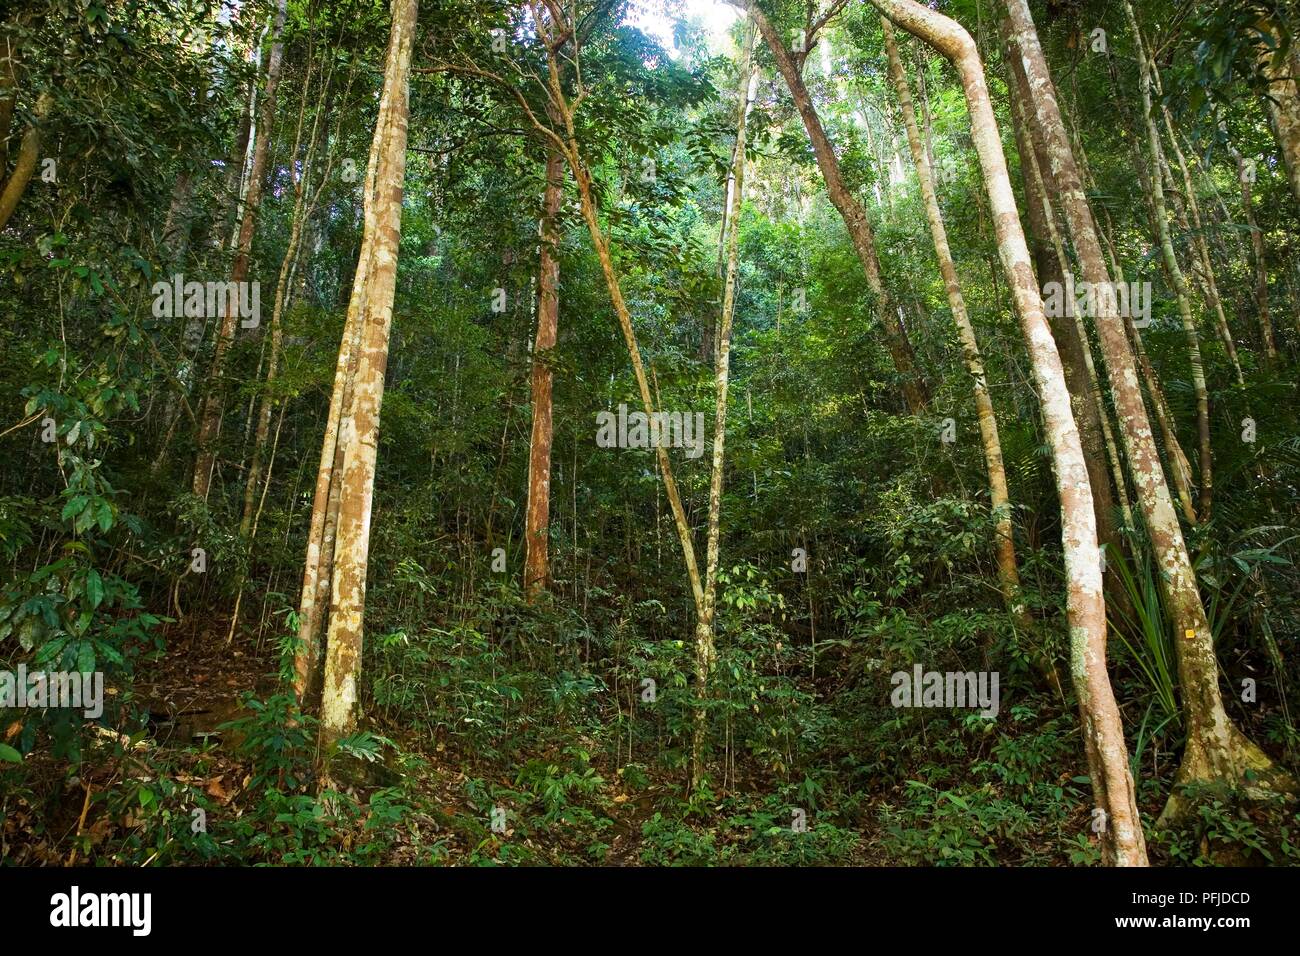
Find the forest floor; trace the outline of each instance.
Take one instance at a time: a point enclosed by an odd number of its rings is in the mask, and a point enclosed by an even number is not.
[[[36,778],[45,780],[40,800],[22,801],[4,817],[0,845],[8,863],[49,866],[93,862],[150,864],[157,855],[147,853],[157,821],[143,793],[187,791],[192,802],[181,801],[172,816],[183,818],[200,792],[208,826],[223,816],[245,817],[252,828],[267,814],[265,772],[245,738],[255,716],[248,702],[264,701],[278,692],[277,646],[241,632],[228,642],[228,620],[194,617],[169,627],[165,652],[138,667],[130,704],[146,717],[145,729],[129,737],[101,727],[88,747],[104,752],[82,761],[80,774],[59,784],[62,765],[52,755],[32,755],[28,762]],[[502,859],[539,864],[594,863],[607,866],[644,865],[645,825],[682,801],[681,774],[653,770],[633,788],[593,740],[574,741],[591,752],[597,788],[584,794],[581,803],[597,813],[513,814],[503,833],[494,832],[474,792],[518,792],[517,766],[451,750],[446,745],[376,718],[372,729],[392,743],[380,762],[356,765],[346,778],[331,782],[361,809],[353,818],[331,822],[330,834],[343,856],[306,857],[300,862],[348,862],[347,853],[370,838],[367,831],[381,822],[366,811],[377,791],[398,788],[405,809],[397,826],[385,826],[383,855],[365,862],[386,865],[480,865]],[[312,794],[315,784],[280,771],[275,788]],[[551,761],[556,754],[512,754],[512,762]],[[725,797],[743,797],[746,780],[735,789],[717,793],[718,812]],[[123,857],[114,847],[142,844],[135,858]],[[889,863],[855,852],[852,864]],[[875,846],[875,840],[863,839],[859,847]]]

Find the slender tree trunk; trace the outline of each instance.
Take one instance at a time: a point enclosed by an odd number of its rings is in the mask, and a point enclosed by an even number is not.
[[[231,272],[231,283],[244,283],[249,273],[252,245],[262,193],[262,184],[269,151],[269,142],[283,57],[283,34],[288,0],[279,0],[273,32],[273,44],[268,64],[266,85],[259,120],[261,132],[256,141],[248,194],[245,201],[236,252]],[[239,319],[239,311],[228,297],[220,323],[207,383],[208,387],[199,417],[198,449],[192,484],[193,494],[207,500],[216,459],[216,441],[224,410],[224,378],[226,361]]]
[[[547,150],[539,256],[538,323],[533,352],[531,376],[532,422],[529,456],[528,492],[526,514],[524,580],[526,598],[531,603],[536,601],[541,592],[548,589],[550,580],[549,547],[551,456],[553,434],[552,373],[552,351],[556,345],[559,305],[560,266],[558,257],[559,229],[558,219],[563,199],[564,156],[557,148]]]
[[[1148,154],[1157,237],[1165,266],[1172,283],[1187,344],[1197,411],[1200,479],[1198,513],[1201,521],[1209,521],[1213,495],[1213,477],[1208,394],[1195,319],[1185,278],[1174,251],[1162,183],[1163,152],[1153,110],[1151,69],[1131,5],[1125,0],[1125,9],[1137,49],[1139,68],[1139,85],[1148,145]]]
[[[697,697],[692,746],[692,790],[698,788],[704,779],[705,744],[707,732],[707,705],[711,672],[716,660],[714,623],[720,544],[720,520],[723,490],[725,430],[728,406],[730,353],[738,274],[738,245],[739,223],[744,196],[744,178],[746,159],[746,122],[750,104],[753,70],[754,28],[746,22],[737,90],[737,122],[727,217],[725,221],[726,265],[722,305],[716,340],[715,369],[715,416],[706,538],[706,569],[701,605],[697,610],[696,654]]]
[[[897,96],[937,259],[972,386],[990,490],[990,501],[996,520],[996,549],[999,578],[1006,604],[1022,625],[1028,628],[1032,624],[1021,594],[1008,489],[996,418],[989,393],[984,365],[974,328],[971,323],[949,244],[945,225],[931,174],[926,147],[921,138],[910,90],[890,21],[882,17],[889,76]]]
[[[905,401],[911,413],[923,412],[928,402],[928,388],[918,368],[912,346],[905,329],[899,320],[897,307],[893,297],[884,284],[872,229],[865,209],[851,193],[844,181],[834,149],[817,113],[801,75],[799,65],[763,12],[753,0],[743,0],[742,4],[755,20],[784,79],[807,132],[830,198],[843,219],[876,301],[877,312],[894,366],[901,378]]]
[[[1223,133],[1225,144],[1236,165],[1236,172],[1241,194],[1243,211],[1250,235],[1254,282],[1253,290],[1260,327],[1261,340],[1267,361],[1271,364],[1278,359],[1270,312],[1266,255],[1263,234],[1255,217],[1252,192],[1252,175],[1242,154],[1229,140],[1226,125],[1221,122],[1220,127]]]
[[[328,74],[323,81],[301,166],[301,173],[297,172],[304,120],[313,69],[310,63],[300,101],[300,110],[289,164],[294,185],[294,202],[289,235],[276,286],[276,291],[270,325],[270,346],[264,390],[260,397],[255,434],[245,487],[240,533],[247,537],[253,524],[254,508],[261,479],[263,457],[269,436],[272,413],[276,400],[274,394],[283,347],[283,320],[290,303],[305,228],[313,212],[315,197],[311,195],[310,184],[326,92],[330,78]]]
[[[1217,279],[1206,236],[1204,223],[1186,158],[1177,141],[1177,131],[1168,107],[1162,106],[1164,125],[1181,175],[1192,232],[1193,245],[1200,263],[1206,302],[1215,313],[1217,329],[1239,385],[1244,386],[1244,378],[1235,343],[1218,288]],[[1153,77],[1158,81],[1158,72],[1152,64]]]
[[[1218,668],[1213,649],[1213,638],[1198,590],[1196,579],[1160,463],[1140,391],[1133,356],[1110,296],[1101,296],[1102,308],[1096,322],[1138,501],[1159,570],[1158,577],[1168,612],[1178,633],[1179,675],[1188,730],[1188,739],[1178,783],[1207,779],[1240,781],[1247,769],[1268,769],[1272,762],[1228,721],[1218,686]],[[1022,61],[1029,76],[1037,120],[1049,142],[1051,164],[1086,280],[1097,283],[1109,282],[1093,216],[1088,205],[1060,115],[1050,74],[1025,0],[1005,0]]]
[[[958,23],[912,0],[872,0],[873,5],[898,25],[933,46],[956,66],[966,95],[973,137],[989,197],[1001,258],[1029,349],[1047,436],[1052,449],[1062,512],[1062,531],[1067,583],[1067,608],[1070,625],[1072,670],[1095,794],[1108,819],[1102,843],[1107,857],[1125,865],[1146,865],[1146,854],[1119,712],[1106,671],[1106,627],[1100,560],[1089,480],[1060,360],[1050,332],[1018,215],[980,58],[972,38]]]
[[[1097,374],[1086,332],[1071,306],[1064,315],[1048,317],[1063,364],[1090,478],[1099,542],[1119,552],[1125,548],[1115,519],[1117,498],[1123,527],[1134,528],[1127,493],[1117,457]],[[1051,175],[1045,147],[1029,114],[1033,109],[1024,68],[1015,54],[1007,18],[999,18],[1008,82],[1011,111],[1025,191],[1026,209],[1040,289],[1053,282],[1063,289],[1069,267],[1058,228],[1047,182]],[[1108,596],[1124,595],[1123,585],[1115,572],[1108,573]]]
[[[327,746],[349,732],[355,723],[361,660],[370,524],[382,402],[398,262],[409,113],[409,75],[418,11],[417,0],[393,0],[391,33],[386,62],[384,83],[375,135],[379,143],[373,193],[367,197],[365,234],[361,256],[371,258],[359,312],[360,334],[350,416],[345,420],[339,442],[346,450],[339,480],[340,494],[321,714],[321,740]]]

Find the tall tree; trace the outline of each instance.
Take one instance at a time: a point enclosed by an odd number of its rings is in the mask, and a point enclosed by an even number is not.
[[[1188,737],[1177,781],[1179,785],[1205,779],[1239,784],[1249,771],[1271,770],[1272,762],[1228,720],[1218,685],[1218,667],[1213,648],[1213,639],[1186,546],[1165,480],[1140,392],[1133,356],[1111,296],[1101,296],[1095,321],[1138,502],[1159,570],[1159,583],[1177,635],[1178,667]],[[1005,0],[1017,47],[1030,82],[1036,119],[1048,143],[1050,163],[1085,280],[1095,284],[1110,282],[1091,209],[1085,196],[1036,30],[1026,0]],[[1176,814],[1182,797],[1176,790],[1166,806],[1166,814]]]
[[[400,240],[409,116],[409,77],[418,13],[418,0],[393,0],[391,31],[372,151],[375,165],[371,191],[365,199],[365,228],[360,256],[370,262],[363,276],[357,319],[356,361],[349,413],[343,419],[338,442],[344,449],[342,472],[337,476],[339,499],[321,710],[321,739],[328,744],[349,732],[356,719],[357,687],[361,664],[370,528],[379,433],[379,419],[384,390]]]
[[[990,502],[995,516],[996,550],[999,576],[1005,601],[1014,614],[1027,626],[1030,619],[1022,597],[1014,543],[1011,508],[997,422],[988,386],[984,364],[973,325],[970,320],[931,173],[931,167],[918,125],[910,90],[890,21],[881,17],[890,79],[897,96],[935,251],[966,367],[970,377],[990,490]]]
[[[912,0],[872,0],[873,5],[893,22],[935,48],[954,64],[965,92],[973,136],[993,214],[999,253],[1029,350],[1047,435],[1052,451],[1061,506],[1071,652],[1071,666],[1095,797],[1108,822],[1102,840],[1107,858],[1122,865],[1146,865],[1147,858],[1120,715],[1106,669],[1106,627],[1101,568],[1089,480],[1060,360],[1050,332],[1018,214],[981,60],[974,42],[962,25]]]
[[[559,240],[559,216],[563,200],[564,156],[558,149],[551,147],[546,150],[545,179],[540,226],[539,275],[537,308],[538,324],[533,350],[531,376],[532,414],[526,515],[524,577],[525,594],[530,602],[548,587],[550,578],[549,552],[551,467],[551,452],[553,435],[552,372],[553,349],[556,343],[559,307],[560,268],[558,248]]]
[[[245,199],[234,259],[230,274],[230,283],[241,284],[248,280],[253,242],[269,154],[277,92],[283,61],[283,36],[287,10],[287,0],[279,0],[274,19],[272,47],[268,62],[265,91],[262,98],[259,128],[251,169],[248,193]],[[206,501],[210,489],[217,452],[216,443],[224,412],[225,392],[225,369],[228,353],[235,336],[239,315],[234,296],[227,296],[207,377],[207,390],[200,409],[196,459],[191,491]]]

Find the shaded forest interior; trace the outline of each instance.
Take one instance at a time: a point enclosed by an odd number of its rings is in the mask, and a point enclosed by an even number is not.
[[[1300,15],[1282,0],[425,0],[18,0],[0,27],[0,859],[19,865],[1296,865],[1299,861],[1300,363]]]

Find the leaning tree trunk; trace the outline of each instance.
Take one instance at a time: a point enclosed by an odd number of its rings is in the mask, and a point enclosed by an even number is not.
[[[321,740],[326,746],[349,732],[355,723],[363,637],[363,619],[378,437],[398,262],[409,113],[409,75],[418,9],[417,0],[393,0],[391,34],[386,61],[384,87],[375,135],[379,145],[372,192],[366,200],[366,227],[361,257],[371,259],[358,314],[360,329],[350,415],[344,420],[338,441],[345,450],[339,482],[340,491],[321,714]]]
[[[278,85],[283,58],[283,36],[288,0],[279,0],[273,33],[273,44],[268,64],[266,86],[261,106],[260,128],[255,147],[248,193],[244,206],[230,282],[243,284],[249,273],[252,245],[261,198]],[[224,313],[221,317],[211,365],[207,379],[207,392],[200,410],[196,460],[191,491],[200,498],[207,500],[216,459],[216,442],[224,411],[224,376],[229,347],[233,341],[239,317],[231,296],[227,296]]]
[[[1094,792],[1109,821],[1102,838],[1107,857],[1125,865],[1146,865],[1146,853],[1119,711],[1106,670],[1106,625],[1100,560],[1088,474],[1060,361],[1045,315],[1018,214],[980,57],[973,39],[958,23],[912,0],[872,0],[873,5],[898,25],[936,48],[956,66],[966,95],[973,136],[990,201],[1001,259],[1029,350],[1047,434],[1052,451],[1062,512],[1062,535],[1067,585],[1067,607],[1071,636],[1071,661]]]
[[[865,209],[852,194],[844,181],[833,146],[822,124],[800,73],[799,65],[763,12],[753,0],[744,0],[743,5],[755,20],[784,79],[807,132],[830,199],[842,217],[875,299],[877,311],[884,333],[886,345],[896,370],[902,379],[904,397],[909,410],[914,413],[924,410],[928,402],[928,389],[917,366],[915,355],[906,331],[900,321],[897,307],[893,297],[884,284],[873,232]]]
[[[945,225],[931,174],[931,168],[919,129],[908,82],[899,54],[892,26],[887,18],[882,18],[889,76],[897,96],[937,259],[971,383],[988,477],[992,510],[996,518],[995,531],[998,572],[1005,603],[1021,624],[1029,628],[1031,621],[1022,597],[1015,550],[1008,489],[996,418],[989,393],[984,365],[974,328],[971,323],[949,244]]]
[[[557,340],[560,270],[558,254],[559,232],[558,220],[563,199],[564,155],[552,147],[547,150],[545,170],[546,183],[543,195],[539,257],[538,324],[532,359],[531,382],[532,413],[525,537],[524,581],[526,598],[532,604],[549,585],[549,533],[552,442],[553,438],[552,353]]]
[[[1120,553],[1125,549],[1115,515],[1117,498],[1123,528],[1133,529],[1129,502],[1086,331],[1071,307],[1064,315],[1048,317],[1060,353],[1090,476],[1099,542]],[[1045,147],[1027,111],[1032,110],[1027,78],[1015,54],[1006,18],[998,18],[1008,78],[1008,93],[1025,194],[1025,204],[1040,289],[1053,282],[1063,289],[1068,266],[1046,180],[1050,178]],[[1123,582],[1113,570],[1109,575],[1108,595],[1115,597],[1124,594]]]
[[[1228,720],[1218,688],[1218,668],[1213,649],[1213,637],[1198,591],[1197,583],[1161,466],[1140,390],[1132,353],[1110,296],[1101,296],[1102,311],[1095,320],[1137,497],[1159,570],[1158,576],[1165,604],[1180,638],[1177,642],[1179,675],[1189,736],[1177,783],[1208,779],[1240,781],[1247,769],[1268,769],[1272,762]],[[1095,222],[1085,196],[1061,116],[1050,76],[1026,0],[1005,0],[1021,58],[1029,77],[1037,120],[1049,144],[1050,160],[1085,279],[1093,283],[1109,282]],[[1177,791],[1165,810],[1176,812]]]
[[[1288,56],[1279,63],[1275,52],[1281,47],[1281,37],[1273,30],[1271,48],[1264,49],[1259,56],[1262,72],[1270,80],[1266,103],[1271,125],[1280,149],[1288,181],[1297,204],[1300,205],[1300,56],[1293,45]]]

